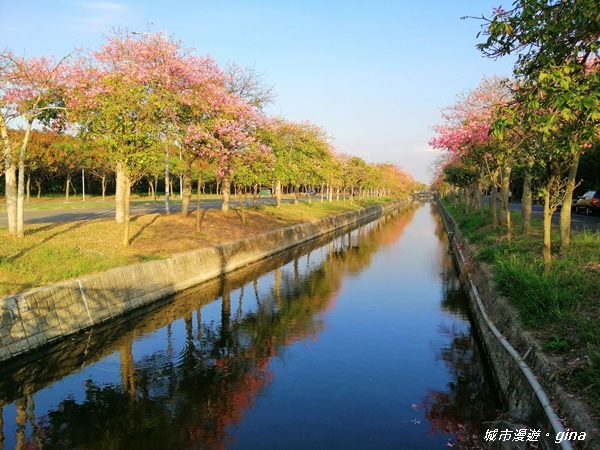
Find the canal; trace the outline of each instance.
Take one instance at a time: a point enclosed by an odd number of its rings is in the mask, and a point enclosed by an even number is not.
[[[13,361],[5,362],[0,369],[0,449],[383,449],[416,449],[469,448],[481,442],[490,422],[497,417],[500,404],[469,320],[467,300],[455,272],[441,220],[434,205],[425,204],[402,210],[303,247],[180,294],[127,317]]]

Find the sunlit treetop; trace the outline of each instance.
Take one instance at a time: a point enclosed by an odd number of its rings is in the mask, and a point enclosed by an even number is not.
[[[600,46],[600,3],[596,0],[516,0],[511,9],[505,9],[501,6],[493,9],[490,16],[482,16],[478,18],[483,21],[481,34],[487,39],[476,46],[487,56],[495,58],[515,53],[519,55],[515,74],[528,76],[543,67],[554,66],[577,60],[585,64],[590,57],[597,56]]]
[[[65,77],[65,70],[67,66],[66,57],[57,62],[53,57],[38,57],[28,58],[15,56],[11,51],[0,52],[0,104],[3,110],[2,114],[7,121],[20,116],[25,116],[38,118],[47,111],[56,109],[60,106],[59,89]]]
[[[466,93],[459,97],[456,103],[443,109],[442,116],[444,122],[433,127],[436,134],[428,143],[434,148],[448,150],[454,153],[467,153],[474,148],[485,144],[494,138],[490,132],[496,118],[495,111],[508,103],[511,99],[511,93],[506,80],[498,77],[484,78],[479,86],[473,90]]]

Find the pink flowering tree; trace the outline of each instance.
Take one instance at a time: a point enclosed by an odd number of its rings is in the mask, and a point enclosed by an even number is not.
[[[99,51],[94,52],[77,66],[71,75],[74,82],[69,97],[70,119],[78,128],[82,136],[107,151],[117,174],[116,221],[124,224],[123,245],[129,245],[129,200],[131,185],[161,160],[168,162],[168,150],[181,135],[181,130],[190,116],[212,107],[219,101],[211,93],[223,83],[217,65],[209,58],[201,58],[194,55],[179,42],[170,40],[159,34],[145,34],[140,37],[116,32]]]
[[[412,194],[412,190],[417,188],[418,184],[414,178],[399,166],[391,163],[381,163],[376,166],[377,169],[381,174],[380,196],[404,197]]]
[[[36,121],[51,124],[53,119],[60,116],[59,112],[65,110],[61,97],[62,84],[65,80],[64,71],[67,64],[67,57],[57,61],[51,57],[38,57],[32,58],[18,57],[10,51],[0,52],[0,134],[2,138],[5,176],[9,234],[24,237],[23,221],[26,162],[28,144],[32,128]],[[20,143],[18,152],[14,152],[8,131],[8,124],[15,119],[21,119],[25,124],[25,132]],[[58,119],[54,124],[60,124]]]
[[[469,178],[473,180],[469,186],[463,186],[465,191],[469,191],[476,207],[483,213],[481,191],[490,184],[493,191],[490,202],[490,210],[495,226],[497,226],[496,203],[499,189],[504,221],[507,227],[507,238],[510,239],[511,228],[510,211],[508,205],[510,175],[515,162],[514,152],[515,148],[511,143],[498,139],[492,132],[494,124],[498,119],[499,111],[511,101],[512,96],[506,80],[495,77],[483,79],[478,87],[459,98],[455,104],[444,109],[442,115],[444,123],[433,128],[437,135],[429,142],[432,147],[447,150],[452,153],[454,163],[460,162],[461,171],[471,168],[479,173],[467,178],[463,177],[456,178],[465,181]]]
[[[184,144],[187,149],[198,157],[213,162],[216,176],[221,179],[221,185],[223,201],[221,210],[228,211],[231,193],[230,188],[235,176],[239,171],[238,182],[259,183],[264,172],[270,170],[273,158],[270,147],[261,142],[259,135],[259,129],[268,125],[266,118],[249,104],[235,94],[224,91],[221,103],[212,113],[202,115],[190,123],[187,129]]]

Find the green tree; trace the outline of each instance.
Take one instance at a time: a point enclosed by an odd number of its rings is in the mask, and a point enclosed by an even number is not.
[[[523,114],[518,117],[520,123],[534,131],[535,135],[530,146],[535,152],[535,158],[542,161],[547,173],[545,193],[545,224],[548,228],[544,234],[544,259],[548,268],[551,260],[550,219],[552,210],[559,202],[564,191],[563,202],[570,204],[580,157],[583,150],[597,138],[600,119],[600,81],[598,52],[600,45],[600,4],[594,0],[516,0],[512,9],[495,8],[490,18],[482,16],[482,35],[487,39],[476,46],[487,56],[495,58],[511,54],[519,55],[513,70],[518,83],[518,89],[515,94]],[[570,208],[563,208],[561,214],[561,251],[566,251],[570,244]]]

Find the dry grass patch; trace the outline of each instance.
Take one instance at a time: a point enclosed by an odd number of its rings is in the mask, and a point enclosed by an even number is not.
[[[365,207],[364,203],[335,202],[330,204],[315,202],[311,205],[303,202],[298,205],[283,204],[279,210],[271,206],[262,206],[256,210],[248,209],[244,211],[245,225],[241,222],[241,212],[236,209],[225,212],[215,209],[202,210],[201,232],[197,234],[195,216],[183,217],[179,214],[147,214],[132,217],[130,225],[130,247],[122,246],[123,227],[108,219],[50,224],[27,225],[25,239],[19,240],[9,236],[6,229],[0,229],[0,296],[12,294],[30,288],[149,260],[166,258],[177,254],[227,242],[250,237],[276,229],[315,219]]]

